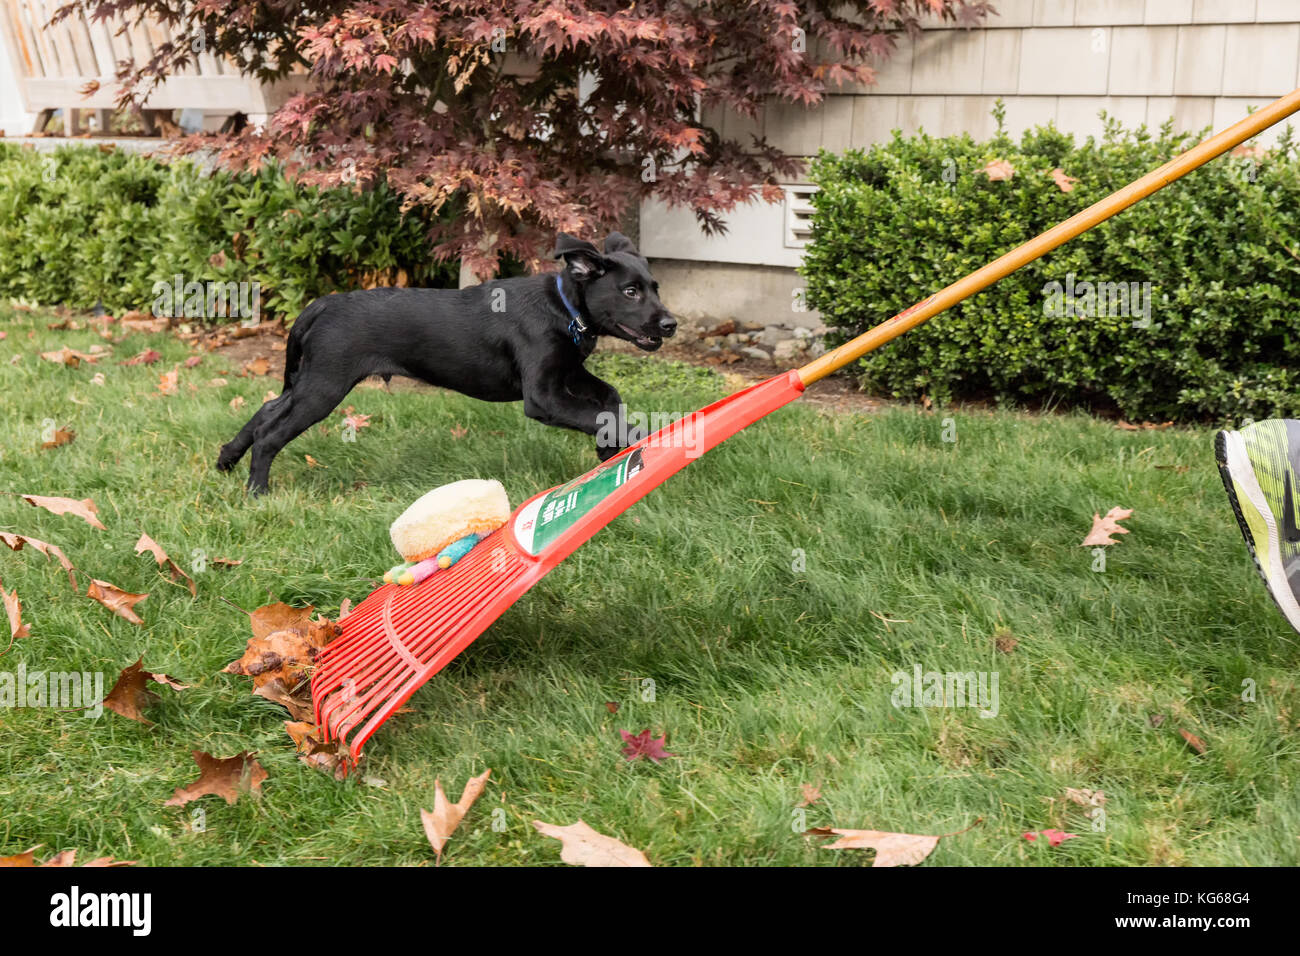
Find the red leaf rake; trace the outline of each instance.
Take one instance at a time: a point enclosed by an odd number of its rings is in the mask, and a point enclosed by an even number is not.
[[[414,692],[452,660],[534,584],[604,526],[699,455],[798,397],[805,387],[924,322],[1300,110],[1300,88],[1265,107],[1051,229],[807,365],[747,388],[672,424],[578,478],[530,498],[515,510],[506,524],[481,542],[454,566],[411,588],[388,584],[371,593],[342,623],[342,634],[325,648],[311,681],[316,720],[326,738],[346,745],[355,760],[367,740]]]

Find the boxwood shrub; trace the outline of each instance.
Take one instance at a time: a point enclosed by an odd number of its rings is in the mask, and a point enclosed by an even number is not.
[[[101,304],[111,312],[151,309],[155,283],[183,276],[185,281],[258,282],[262,315],[294,317],[311,298],[334,291],[396,281],[419,286],[455,285],[454,269],[429,259],[428,223],[417,214],[402,214],[399,197],[385,186],[359,191],[343,188],[323,190],[296,184],[271,165],[254,174],[206,173],[189,161],[162,162],[126,151],[67,145],[47,153],[0,142],[0,296],[42,304],[88,308]]]
[[[1300,162],[1289,128],[1272,151],[1249,147],[1220,158],[863,359],[857,371],[865,388],[890,396],[943,401],[992,398],[1005,403],[1063,403],[1112,411],[1134,420],[1231,420],[1300,413]],[[1164,163],[1200,138],[1162,128],[1127,130],[1108,118],[1103,136],[1080,142],[1050,126],[1027,131],[1017,143],[1001,129],[987,142],[957,137],[901,136],[865,151],[820,155],[812,165],[816,192],[812,241],[803,266],[810,305],[819,310],[834,342],[845,340],[945,286]],[[1009,179],[983,172],[1000,160],[1015,170]],[[1076,180],[1062,189],[1052,174],[1055,169]]]

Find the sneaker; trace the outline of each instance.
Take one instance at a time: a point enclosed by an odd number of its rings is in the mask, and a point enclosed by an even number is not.
[[[1248,548],[1275,602],[1292,627],[1300,632],[1300,514],[1300,421],[1275,419],[1252,424],[1239,431],[1219,431],[1216,437],[1216,456],[1224,485]]]

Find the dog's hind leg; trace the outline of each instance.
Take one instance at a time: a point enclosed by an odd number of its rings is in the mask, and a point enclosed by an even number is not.
[[[283,412],[292,401],[292,396],[287,391],[280,396],[263,404],[231,441],[221,447],[215,467],[220,471],[227,472],[234,467],[252,445],[257,431]]]
[[[335,383],[322,380],[312,381],[300,380],[295,382],[290,400],[256,429],[253,438],[248,489],[253,495],[268,491],[269,472],[273,459],[289,442],[329,415],[352,389],[354,382]]]

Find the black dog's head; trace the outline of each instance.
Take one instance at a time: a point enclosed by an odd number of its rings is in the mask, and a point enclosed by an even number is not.
[[[658,298],[658,284],[650,273],[648,263],[625,236],[613,231],[606,239],[603,255],[593,244],[560,232],[554,256],[565,259],[567,271],[579,290],[586,313],[598,333],[611,335],[632,342],[646,352],[660,348],[663,339],[675,333],[677,322]]]

